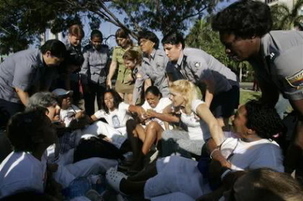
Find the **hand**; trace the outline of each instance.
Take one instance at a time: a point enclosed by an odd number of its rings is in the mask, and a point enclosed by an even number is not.
[[[126,75],[125,79],[124,79],[126,84],[130,84],[130,83],[134,82],[134,81],[133,77],[129,74],[130,75]]]
[[[109,78],[106,82],[107,87],[111,89],[112,87],[112,82]]]
[[[75,114],[75,118],[78,119],[85,117],[85,111],[82,110],[80,111]]]
[[[155,118],[157,116],[157,112],[151,109],[148,109],[145,116],[148,118]]]

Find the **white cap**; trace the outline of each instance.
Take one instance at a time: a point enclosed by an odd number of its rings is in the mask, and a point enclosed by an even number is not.
[[[73,91],[71,90],[67,91],[67,90],[60,88],[58,88],[56,89],[51,92],[57,96],[72,95],[73,93]]]

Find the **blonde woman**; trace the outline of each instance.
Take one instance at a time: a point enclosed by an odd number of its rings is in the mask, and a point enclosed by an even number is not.
[[[140,49],[136,46],[134,46],[132,41],[127,31],[121,28],[117,30],[115,35],[118,46],[114,48],[112,56],[112,60],[107,78],[107,86],[112,89],[112,79],[117,69],[118,69],[117,80],[115,85],[115,89],[124,100],[127,104],[132,102],[132,96],[134,88],[134,84],[135,80],[132,78],[131,74],[131,70],[127,69],[124,64],[123,57],[124,53],[128,50],[132,49],[136,50]]]
[[[166,156],[171,154],[174,152],[178,152],[182,150],[196,155],[201,155],[201,148],[211,136],[215,141],[218,146],[223,140],[221,136],[223,136],[223,132],[218,122],[211,112],[206,104],[201,99],[200,94],[197,87],[191,82],[187,80],[178,80],[173,82],[170,86],[170,98],[172,102],[171,108],[176,111],[180,112],[180,119],[176,116],[174,121],[177,122],[181,121],[183,123],[187,126],[187,131],[183,130],[167,130],[162,133],[162,143],[161,150],[162,156]],[[171,142],[172,141],[176,144],[167,146],[166,142]]]

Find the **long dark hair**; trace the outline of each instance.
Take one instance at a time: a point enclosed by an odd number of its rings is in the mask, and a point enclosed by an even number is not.
[[[119,94],[113,89],[107,89],[104,93],[102,97],[101,98],[101,109],[105,111],[107,113],[109,113],[109,110],[105,104],[104,98],[106,93],[111,93],[113,97],[114,101],[114,107],[117,108],[118,108],[120,103],[123,101]]]

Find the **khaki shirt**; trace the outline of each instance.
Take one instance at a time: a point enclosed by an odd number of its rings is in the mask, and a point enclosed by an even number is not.
[[[124,64],[123,58],[122,58],[124,54],[127,50],[122,48],[123,47],[118,46],[114,48],[112,56],[112,61],[113,61],[117,62],[117,66],[118,70],[117,80],[121,81],[123,83],[128,83],[127,77],[128,78],[132,73],[132,71],[131,70],[126,68]],[[135,46],[130,49],[134,50],[139,51],[139,47],[137,46]],[[126,81],[125,79],[126,77]]]

